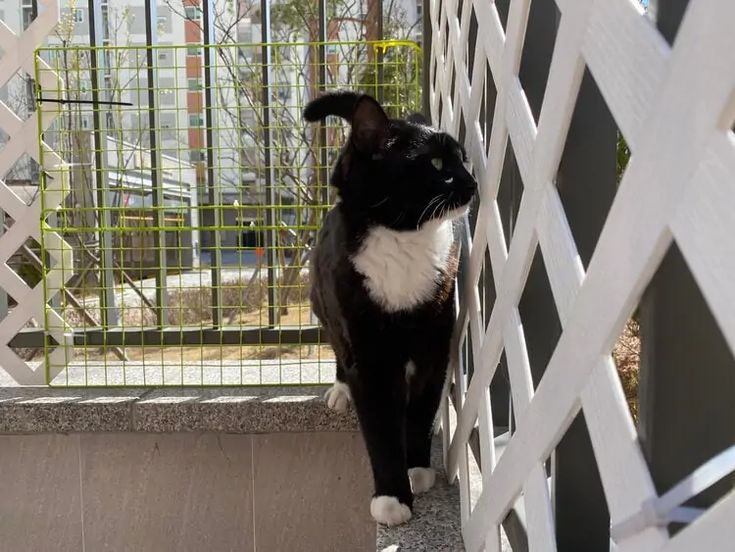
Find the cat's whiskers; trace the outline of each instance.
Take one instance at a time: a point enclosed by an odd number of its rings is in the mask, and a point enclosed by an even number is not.
[[[451,203],[450,202],[453,194],[450,194],[445,200],[443,204],[443,207],[439,214],[437,218],[441,219],[442,218],[451,210],[450,207]]]
[[[389,200],[389,196],[387,196],[377,203],[370,206],[372,208],[376,208],[383,204]]]
[[[441,200],[441,195],[437,195],[429,202],[422,212],[418,219],[417,225],[416,229],[418,230],[423,220],[423,216],[427,212],[429,208],[431,208],[434,203]]]
[[[391,226],[399,223],[403,218],[406,214],[406,212],[405,210],[400,213],[399,214],[397,218],[391,223]]]
[[[442,201],[437,204],[432,212],[432,214],[429,219],[434,219],[437,211],[437,209],[442,209],[447,205],[446,201]],[[441,212],[440,210],[440,214],[441,216]]]

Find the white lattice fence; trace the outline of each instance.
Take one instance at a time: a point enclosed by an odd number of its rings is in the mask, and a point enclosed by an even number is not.
[[[505,31],[495,4],[486,0],[432,0],[430,13],[432,37],[430,101],[433,121],[456,135],[462,135],[481,188],[481,201],[470,248],[458,327],[461,342],[470,334],[475,371],[469,381],[460,364],[455,374],[457,423],[448,452],[448,472],[459,475],[462,497],[463,532],[468,550],[499,550],[499,526],[519,496],[523,495],[530,550],[556,550],[554,515],[544,464],[581,407],[584,412],[610,513],[613,539],[619,550],[732,550],[735,492],[704,512],[676,508],[734,467],[732,451],[713,460],[680,486],[659,498],[637,439],[637,435],[611,355],[614,344],[672,242],[677,243],[731,351],[735,348],[735,137],[731,129],[735,120],[735,3],[730,0],[691,0],[672,47],[666,42],[636,0],[556,0],[560,18],[542,108],[536,125],[519,74],[531,0],[511,0]],[[590,71],[632,154],[590,262],[584,270],[555,181],[585,67]],[[534,390],[519,305],[536,247],[541,251],[563,331],[540,382]],[[489,387],[504,350],[517,426],[502,456],[496,461]],[[506,244],[497,199],[507,144],[513,151],[523,183],[523,194],[509,248]],[[468,440],[475,425],[479,428],[483,482],[482,494],[472,508],[468,479]],[[485,325],[477,288],[487,251],[498,296]],[[492,78],[497,93],[491,130],[484,132],[480,120],[486,78]],[[666,522],[676,518],[695,520],[672,538],[665,529]],[[472,12],[478,28],[475,52],[467,50]]]
[[[68,345],[72,338],[62,318],[52,311],[45,312],[45,302],[59,291],[63,283],[58,276],[62,271],[53,271],[35,287],[30,288],[22,278],[8,266],[7,261],[30,237],[41,243],[41,193],[30,204],[26,204],[3,179],[0,183],[0,207],[12,220],[12,225],[0,238],[0,285],[17,304],[0,323],[0,368],[18,384],[29,385],[45,383],[47,376],[43,368],[34,370],[11,350],[9,343],[32,319],[42,325],[47,316],[55,319],[47,326],[60,328],[49,335],[59,344]],[[51,125],[60,112],[60,103],[45,103],[40,106],[43,115],[33,110],[28,118],[22,119],[7,104],[0,102],[0,127],[9,137],[0,151],[0,175],[6,175],[25,154],[40,163],[41,169],[45,174],[46,192],[44,196],[45,209],[53,209],[54,205],[60,205],[68,192],[68,171],[61,158],[38,139],[39,133]],[[0,63],[0,86],[5,86],[17,73],[35,76],[34,50],[44,43],[59,21],[59,8],[57,0],[39,0],[39,14],[21,34],[14,33],[4,22],[0,21],[0,47],[3,53]],[[51,255],[49,266],[60,264],[71,266],[71,249],[57,233],[45,232],[43,238]],[[45,90],[54,91],[62,89],[57,76],[49,68],[41,73],[39,85]],[[65,347],[59,347],[50,353],[51,365],[61,365]],[[57,97],[52,92],[46,96],[53,99]],[[45,127],[40,129],[39,117]],[[39,148],[44,148],[42,156]]]

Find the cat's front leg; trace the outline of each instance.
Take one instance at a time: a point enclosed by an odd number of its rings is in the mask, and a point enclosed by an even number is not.
[[[357,361],[354,367],[347,371],[347,379],[370,459],[376,490],[370,505],[370,513],[377,522],[391,526],[403,523],[410,519],[413,500],[408,474],[405,439],[406,383],[402,364],[392,359],[381,359],[371,356]]]
[[[348,384],[347,384],[343,361],[337,358],[336,369],[336,374],[335,381],[331,387],[326,392],[324,397],[328,407],[339,412],[346,412],[352,400]]]
[[[431,446],[436,415],[440,402],[447,369],[448,355],[439,347],[428,347],[425,354],[416,354],[417,376],[409,380],[409,402],[407,408],[406,435],[408,473],[414,494],[419,494],[427,491],[435,484],[436,472],[431,466]]]

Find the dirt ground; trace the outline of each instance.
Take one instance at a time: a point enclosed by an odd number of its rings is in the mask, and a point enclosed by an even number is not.
[[[124,350],[130,360],[139,361],[151,360],[175,363],[185,362],[231,360],[254,360],[277,359],[289,360],[308,359],[334,359],[334,354],[328,345],[312,345],[284,344],[275,346],[256,345],[240,346],[232,346],[150,347],[128,347]],[[225,322],[228,327],[247,329],[267,326],[268,310],[263,304],[261,308],[246,312],[239,312]],[[311,325],[310,308],[308,303],[288,305],[286,313],[281,313],[280,325],[294,327]],[[118,360],[111,351],[86,350],[86,358],[90,360]],[[84,351],[79,349],[78,354],[83,357]],[[206,327],[211,320],[201,325]]]

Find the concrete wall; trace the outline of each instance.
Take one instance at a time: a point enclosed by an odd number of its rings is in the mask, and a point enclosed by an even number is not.
[[[352,432],[331,432],[248,434],[185,433],[164,434],[130,433],[0,435],[0,550],[13,552],[74,551],[196,552],[205,551],[302,551],[306,552],[375,550],[376,528],[367,509],[372,486],[366,454],[359,434]]]

